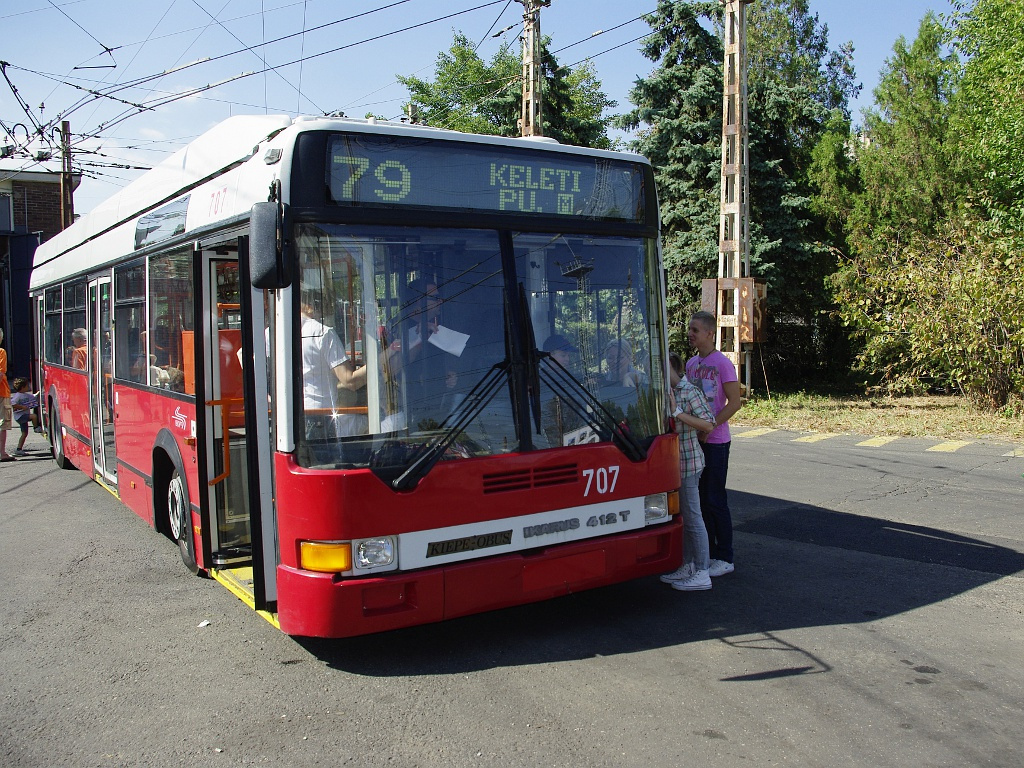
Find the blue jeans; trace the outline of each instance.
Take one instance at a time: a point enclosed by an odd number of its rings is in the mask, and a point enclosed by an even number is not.
[[[727,499],[726,484],[728,469],[730,443],[715,444],[709,443],[702,443],[705,459],[705,467],[699,482],[699,492],[701,508],[708,535],[711,558],[733,563],[733,535],[731,515]]]
[[[682,510],[684,525],[684,564],[693,563],[696,570],[708,570],[710,561],[708,535],[701,512],[699,491],[698,487],[701,473],[683,475],[681,489],[683,506]]]

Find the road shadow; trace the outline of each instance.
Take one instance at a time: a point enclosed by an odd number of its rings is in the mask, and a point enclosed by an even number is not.
[[[995,580],[1024,571],[1024,555],[996,541],[966,537],[938,529],[907,525],[733,490],[729,496],[734,513],[738,558],[736,573],[716,579],[712,591],[679,593],[653,577],[538,603],[410,629],[345,640],[297,639],[301,646],[333,668],[367,676],[408,676],[465,673],[476,670],[625,654],[717,638],[725,642],[787,645],[773,633],[796,628],[870,622],[945,600]],[[822,670],[816,660],[806,654],[785,673],[800,674]]]

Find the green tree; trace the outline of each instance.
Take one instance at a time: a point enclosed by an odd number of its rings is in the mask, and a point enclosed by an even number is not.
[[[487,63],[475,52],[475,47],[463,33],[457,32],[449,51],[438,53],[433,82],[412,76],[397,76],[397,80],[409,90],[410,102],[417,114],[418,123],[468,132],[510,136],[518,135],[516,124],[520,114],[522,69],[520,59],[513,54],[509,44],[503,44]]]
[[[812,196],[819,192],[810,171],[815,149],[826,130],[832,109],[847,116],[849,97],[856,92],[849,45],[830,51],[827,30],[809,10],[806,0],[764,0],[748,7],[748,94],[752,273],[769,279],[769,300],[776,313],[791,319],[804,331],[802,355],[792,354],[792,335],[776,346],[775,359],[802,357],[805,372],[835,355],[821,344],[822,311],[831,306],[824,279],[835,269],[827,219],[812,207]],[[647,20],[653,31],[644,41],[643,54],[659,64],[649,76],[638,80],[629,97],[635,108],[618,119],[619,127],[639,131],[633,147],[654,162],[661,206],[664,254],[669,278],[669,310],[674,344],[682,345],[686,314],[699,303],[700,281],[717,275],[722,94],[722,44],[716,33],[722,23],[720,3],[662,0]]]
[[[1012,230],[1024,230],[1024,44],[1024,4],[1007,0],[978,0],[970,4],[956,3],[949,40],[965,61],[953,106],[952,128],[960,150],[956,155],[956,167],[986,208],[990,217],[1004,221]]]
[[[844,318],[865,343],[859,362],[868,376],[891,391],[913,391],[937,386],[954,388],[985,408],[1020,407],[1024,380],[1024,321],[1019,310],[1024,292],[1022,215],[1024,186],[1024,7],[1007,0],[979,0],[958,4],[946,30],[931,13],[923,19],[917,38],[910,47],[900,38],[875,93],[877,107],[868,113],[866,145],[859,154],[861,186],[850,222],[851,258],[835,276],[836,295]]]
[[[829,46],[827,27],[810,11],[807,0],[765,0],[749,6],[748,31],[748,62],[751,175],[751,270],[770,279],[770,302],[778,318],[792,320],[782,348],[772,350],[775,357],[803,358],[793,373],[811,374],[836,360],[828,311],[833,307],[825,279],[836,269],[836,249],[844,244],[815,203],[821,190],[817,183],[825,180],[824,169],[814,167],[825,159],[822,141],[832,139],[836,126],[832,113],[847,117],[849,99],[858,92],[852,61],[852,45],[848,43],[833,51]],[[831,170],[840,178],[841,166]]]
[[[808,176],[811,185],[816,190],[811,199],[811,211],[818,217],[828,236],[840,252],[847,252],[846,243],[847,226],[859,187],[859,173],[853,157],[850,119],[839,109],[833,109],[823,133],[812,150]]]
[[[506,43],[486,62],[476,53],[475,46],[459,31],[448,51],[438,54],[433,82],[399,74],[397,78],[409,91],[411,104],[417,113],[417,121],[423,124],[469,132],[506,136],[520,136],[518,121],[521,115],[522,67],[518,52]],[[547,38],[542,43],[542,69],[544,108],[543,132],[561,143],[598,148],[610,148],[608,129],[611,118],[602,116],[605,110],[616,105],[604,94],[592,63],[586,62],[574,68],[560,66],[548,49]]]
[[[659,64],[649,76],[637,80],[629,96],[634,109],[616,119],[616,125],[627,130],[639,130],[632,147],[653,161],[661,211],[663,256],[668,277],[668,303],[670,342],[674,348],[686,349],[685,329],[688,314],[699,305],[700,280],[716,275],[718,247],[718,194],[721,158],[722,82],[722,47],[720,39],[703,23],[719,12],[717,3],[685,3],[661,0],[653,13],[645,18],[653,29],[642,45],[643,56]]]
[[[956,68],[956,59],[942,50],[943,30],[934,14],[929,12],[922,20],[917,37],[910,46],[902,36],[894,43],[893,56],[887,60],[874,94],[875,106],[866,112],[863,139],[858,158],[862,187],[850,222],[854,247],[863,254],[886,248],[893,239],[911,232],[932,233],[937,223],[945,218],[954,204],[956,187],[949,168],[947,141],[949,106]]]
[[[950,149],[948,145],[949,103],[954,81],[956,59],[942,51],[943,30],[933,13],[924,16],[913,44],[899,37],[881,75],[873,108],[866,112],[864,133],[859,137],[858,168],[860,182],[849,221],[850,256],[832,278],[840,314],[862,348],[858,363],[865,373],[891,390],[904,391],[947,382],[938,350],[913,334],[922,297],[910,275],[926,274],[910,267],[921,262],[917,255],[938,237],[950,237],[945,225],[956,206],[956,187],[949,168]]]

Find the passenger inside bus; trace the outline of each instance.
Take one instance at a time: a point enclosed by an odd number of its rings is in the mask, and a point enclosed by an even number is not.
[[[353,391],[366,387],[366,365],[356,367],[347,354],[335,330],[316,319],[323,316],[321,309],[322,296],[318,289],[303,290],[300,300],[301,322],[301,350],[303,381],[303,395],[306,441],[319,462],[332,461],[333,447],[328,443],[338,437],[364,434],[368,431],[367,416],[362,413],[341,413],[339,407],[338,387]]]
[[[636,369],[633,364],[632,346],[626,339],[614,339],[606,344],[603,355],[606,365],[601,381],[602,387],[623,387],[634,388],[647,386],[647,375]]]
[[[542,386],[541,393],[541,425],[548,442],[547,448],[592,441],[586,438],[593,436],[593,430],[587,429],[576,409],[550,387]],[[563,369],[566,374],[579,379],[578,349],[562,334],[552,334],[543,342],[542,349],[550,355],[550,359]],[[553,378],[564,388],[568,389],[570,385],[566,383],[561,371],[553,372]]]
[[[424,278],[417,278],[408,285],[410,310],[406,314],[405,320],[395,331],[396,339],[389,345],[387,359],[389,371],[393,378],[404,371],[408,406],[414,415],[414,427],[423,430],[435,428],[460,404],[462,396],[459,391],[460,369],[459,360],[470,336],[443,326],[441,322],[441,309],[444,301],[435,283]],[[392,430],[404,429],[408,424],[405,413],[389,413],[385,421]]]
[[[88,366],[87,333],[85,328],[75,328],[72,333],[72,347],[68,349],[68,364],[77,369],[82,370],[86,370]]]

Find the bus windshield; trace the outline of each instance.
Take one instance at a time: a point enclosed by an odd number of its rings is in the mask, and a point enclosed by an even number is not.
[[[299,224],[296,233],[302,384],[297,454],[300,465],[316,468],[376,468],[390,479],[430,455],[429,463],[605,441],[622,441],[641,448],[663,430],[664,388],[660,351],[664,338],[658,303],[656,241],[644,238],[459,229]]]

